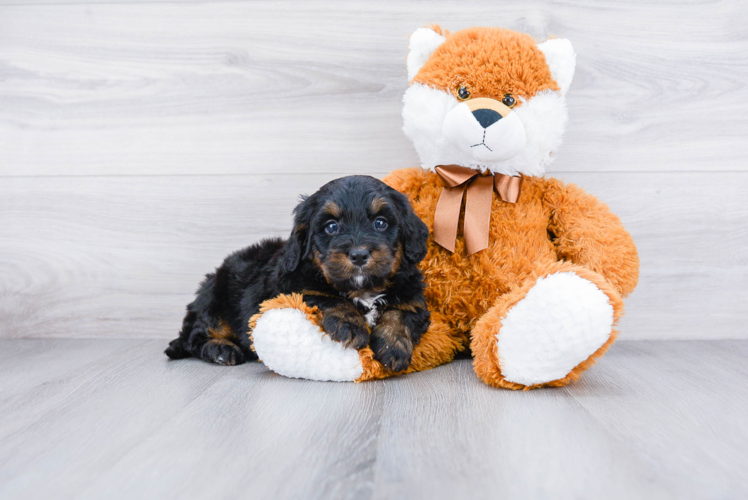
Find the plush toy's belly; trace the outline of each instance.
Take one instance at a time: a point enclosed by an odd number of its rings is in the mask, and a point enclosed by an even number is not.
[[[543,204],[543,179],[527,179],[523,184],[521,196],[516,204],[505,203],[494,194],[488,248],[469,256],[466,252],[462,232],[464,212],[461,217],[455,251],[451,253],[438,245],[430,237],[428,254],[421,266],[427,284],[426,297],[431,310],[442,314],[460,331],[468,333],[474,324],[496,301],[498,297],[527,280],[537,268],[546,266],[557,259],[548,230],[550,212]],[[433,237],[433,216],[441,187],[434,175],[426,184],[434,184],[426,190],[420,189],[419,196],[411,198],[416,213],[427,223]]]
[[[490,239],[489,248],[471,256],[466,256],[463,249],[458,248],[455,256],[430,240],[430,249],[422,268],[424,272],[427,288],[425,294],[430,310],[442,313],[459,330],[467,333],[478,319],[492,306],[500,296],[531,277],[535,268],[544,267],[557,260],[549,240],[541,242],[533,230],[512,234],[510,238]]]

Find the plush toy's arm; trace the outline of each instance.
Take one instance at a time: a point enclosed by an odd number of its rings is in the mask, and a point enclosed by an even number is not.
[[[604,276],[624,296],[630,294],[638,283],[639,267],[639,259],[636,247],[631,236],[624,228],[619,218],[611,212],[607,206],[575,185],[564,185],[560,181],[549,179],[544,201],[551,211],[548,230],[552,236],[558,257],[590,269]]]

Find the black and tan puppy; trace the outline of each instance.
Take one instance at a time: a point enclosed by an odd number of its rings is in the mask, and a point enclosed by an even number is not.
[[[233,366],[255,358],[248,332],[248,320],[258,311],[261,303],[280,294],[301,293],[309,306],[318,306],[323,313],[323,327],[332,339],[354,348],[371,347],[377,360],[393,371],[407,369],[412,357],[413,348],[429,325],[429,315],[423,295],[423,277],[416,266],[426,255],[427,226],[415,215],[407,198],[378,180],[367,176],[351,176],[334,180],[301,202],[295,209],[294,227],[289,240],[269,239],[229,255],[215,273],[209,274],[200,286],[195,300],[189,304],[179,337],[170,343],[165,353],[172,359],[194,356],[210,362]]]

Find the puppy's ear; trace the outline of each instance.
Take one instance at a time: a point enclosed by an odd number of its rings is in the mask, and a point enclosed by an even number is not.
[[[428,228],[424,222],[416,215],[407,197],[392,188],[392,194],[400,216],[400,226],[401,232],[400,236],[403,247],[405,259],[415,264],[417,264],[423,260],[427,253],[427,242],[429,234]]]
[[[294,271],[298,266],[301,260],[307,257],[310,252],[311,246],[311,231],[310,226],[311,220],[314,210],[314,202],[311,197],[304,197],[300,203],[294,208],[294,226],[288,241],[284,248],[279,261],[280,270],[284,273],[289,273]]]

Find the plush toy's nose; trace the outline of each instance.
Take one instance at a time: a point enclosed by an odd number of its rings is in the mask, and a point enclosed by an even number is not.
[[[502,115],[495,111],[491,109],[482,108],[473,110],[472,113],[475,118],[483,128],[487,128],[501,119]]]
[[[513,113],[512,109],[495,99],[479,97],[468,99],[456,105],[448,112],[442,127],[442,135],[454,146],[468,155],[477,162],[487,162],[502,161],[516,156],[525,146],[527,142],[524,125],[519,114]]]
[[[486,129],[511,113],[511,109],[502,103],[494,99],[488,98],[476,98],[465,101],[465,103],[475,119],[484,129]]]

